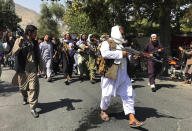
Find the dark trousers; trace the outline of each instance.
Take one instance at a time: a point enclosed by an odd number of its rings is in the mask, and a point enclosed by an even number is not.
[[[63,54],[62,61],[62,70],[64,74],[64,78],[68,78],[67,77],[69,74],[69,59],[64,55]]]
[[[52,62],[53,71],[56,75],[57,72],[59,72],[59,68],[60,60],[56,58],[54,58]]]
[[[151,61],[149,61],[147,62],[148,66],[148,71],[149,81],[150,85],[155,84],[155,80],[157,75],[160,73],[162,65],[160,63]]]
[[[74,60],[74,56],[70,56],[69,58],[69,62],[68,65],[69,63],[68,68],[69,71],[68,72],[70,77],[72,77],[73,68]]]

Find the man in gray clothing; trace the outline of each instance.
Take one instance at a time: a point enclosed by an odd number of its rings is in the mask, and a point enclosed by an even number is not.
[[[50,82],[52,81],[51,76],[51,66],[53,54],[53,49],[52,44],[53,43],[49,42],[49,37],[50,36],[46,35],[44,37],[44,42],[40,43],[39,48],[40,46],[41,55],[43,62],[43,73],[45,74],[45,78],[47,78],[47,81]]]

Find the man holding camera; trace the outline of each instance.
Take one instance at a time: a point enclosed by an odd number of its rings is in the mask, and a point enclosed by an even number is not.
[[[42,61],[40,56],[40,52],[38,43],[35,39],[35,38],[37,34],[37,29],[35,26],[31,25],[27,25],[25,30],[25,34],[16,40],[12,50],[12,55],[16,56],[16,73],[12,81],[13,85],[18,85],[22,96],[23,98],[23,105],[25,105],[29,103],[31,111],[32,114],[34,118],[36,118],[40,115],[35,111],[38,102],[39,90],[39,82],[37,74],[38,72],[38,66],[40,70],[41,68],[42,70]]]

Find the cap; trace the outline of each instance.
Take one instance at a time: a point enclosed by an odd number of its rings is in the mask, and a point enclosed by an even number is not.
[[[157,37],[157,35],[155,34],[151,34],[151,37]]]

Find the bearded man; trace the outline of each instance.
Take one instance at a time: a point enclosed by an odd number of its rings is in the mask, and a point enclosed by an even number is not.
[[[161,59],[162,55],[163,47],[161,44],[162,43],[159,43],[157,39],[157,35],[156,34],[152,34],[151,37],[151,42],[147,44],[144,48],[144,52],[147,53],[149,53],[149,56],[153,56],[157,58],[155,59]],[[149,84],[151,88],[152,92],[155,92],[156,91],[155,82],[156,76],[160,73],[162,64],[151,59],[148,59],[147,63],[148,67],[148,68]]]
[[[127,73],[127,60],[126,58],[128,54],[126,51],[122,51],[123,47],[124,48],[122,44],[125,43],[124,37],[124,31],[122,27],[118,26],[113,26],[111,32],[111,38],[106,41],[104,41],[101,45],[100,51],[102,56],[108,64],[104,65],[108,68],[107,69],[103,75],[101,77],[101,84],[102,94],[100,107],[101,109],[101,118],[102,120],[107,121],[110,119],[108,113],[107,115],[107,110],[110,104],[111,98],[112,96],[116,97],[118,95],[120,96],[123,103],[124,114],[129,116],[129,125],[132,127],[138,127],[143,125],[143,122],[139,122],[135,117],[134,100],[134,98],[135,94],[129,77]]]
[[[39,89],[39,82],[37,74],[38,72],[38,66],[42,71],[42,61],[40,53],[40,51],[38,43],[35,39],[37,34],[37,29],[35,26],[31,25],[27,25],[25,31],[25,36],[23,37],[21,37],[16,40],[11,53],[12,53],[13,56],[16,56],[16,73],[13,78],[12,83],[14,85],[18,85],[19,87],[20,92],[23,98],[23,105],[25,105],[29,103],[32,115],[36,118],[40,116],[39,115],[37,111],[36,113],[36,108],[38,103]]]

